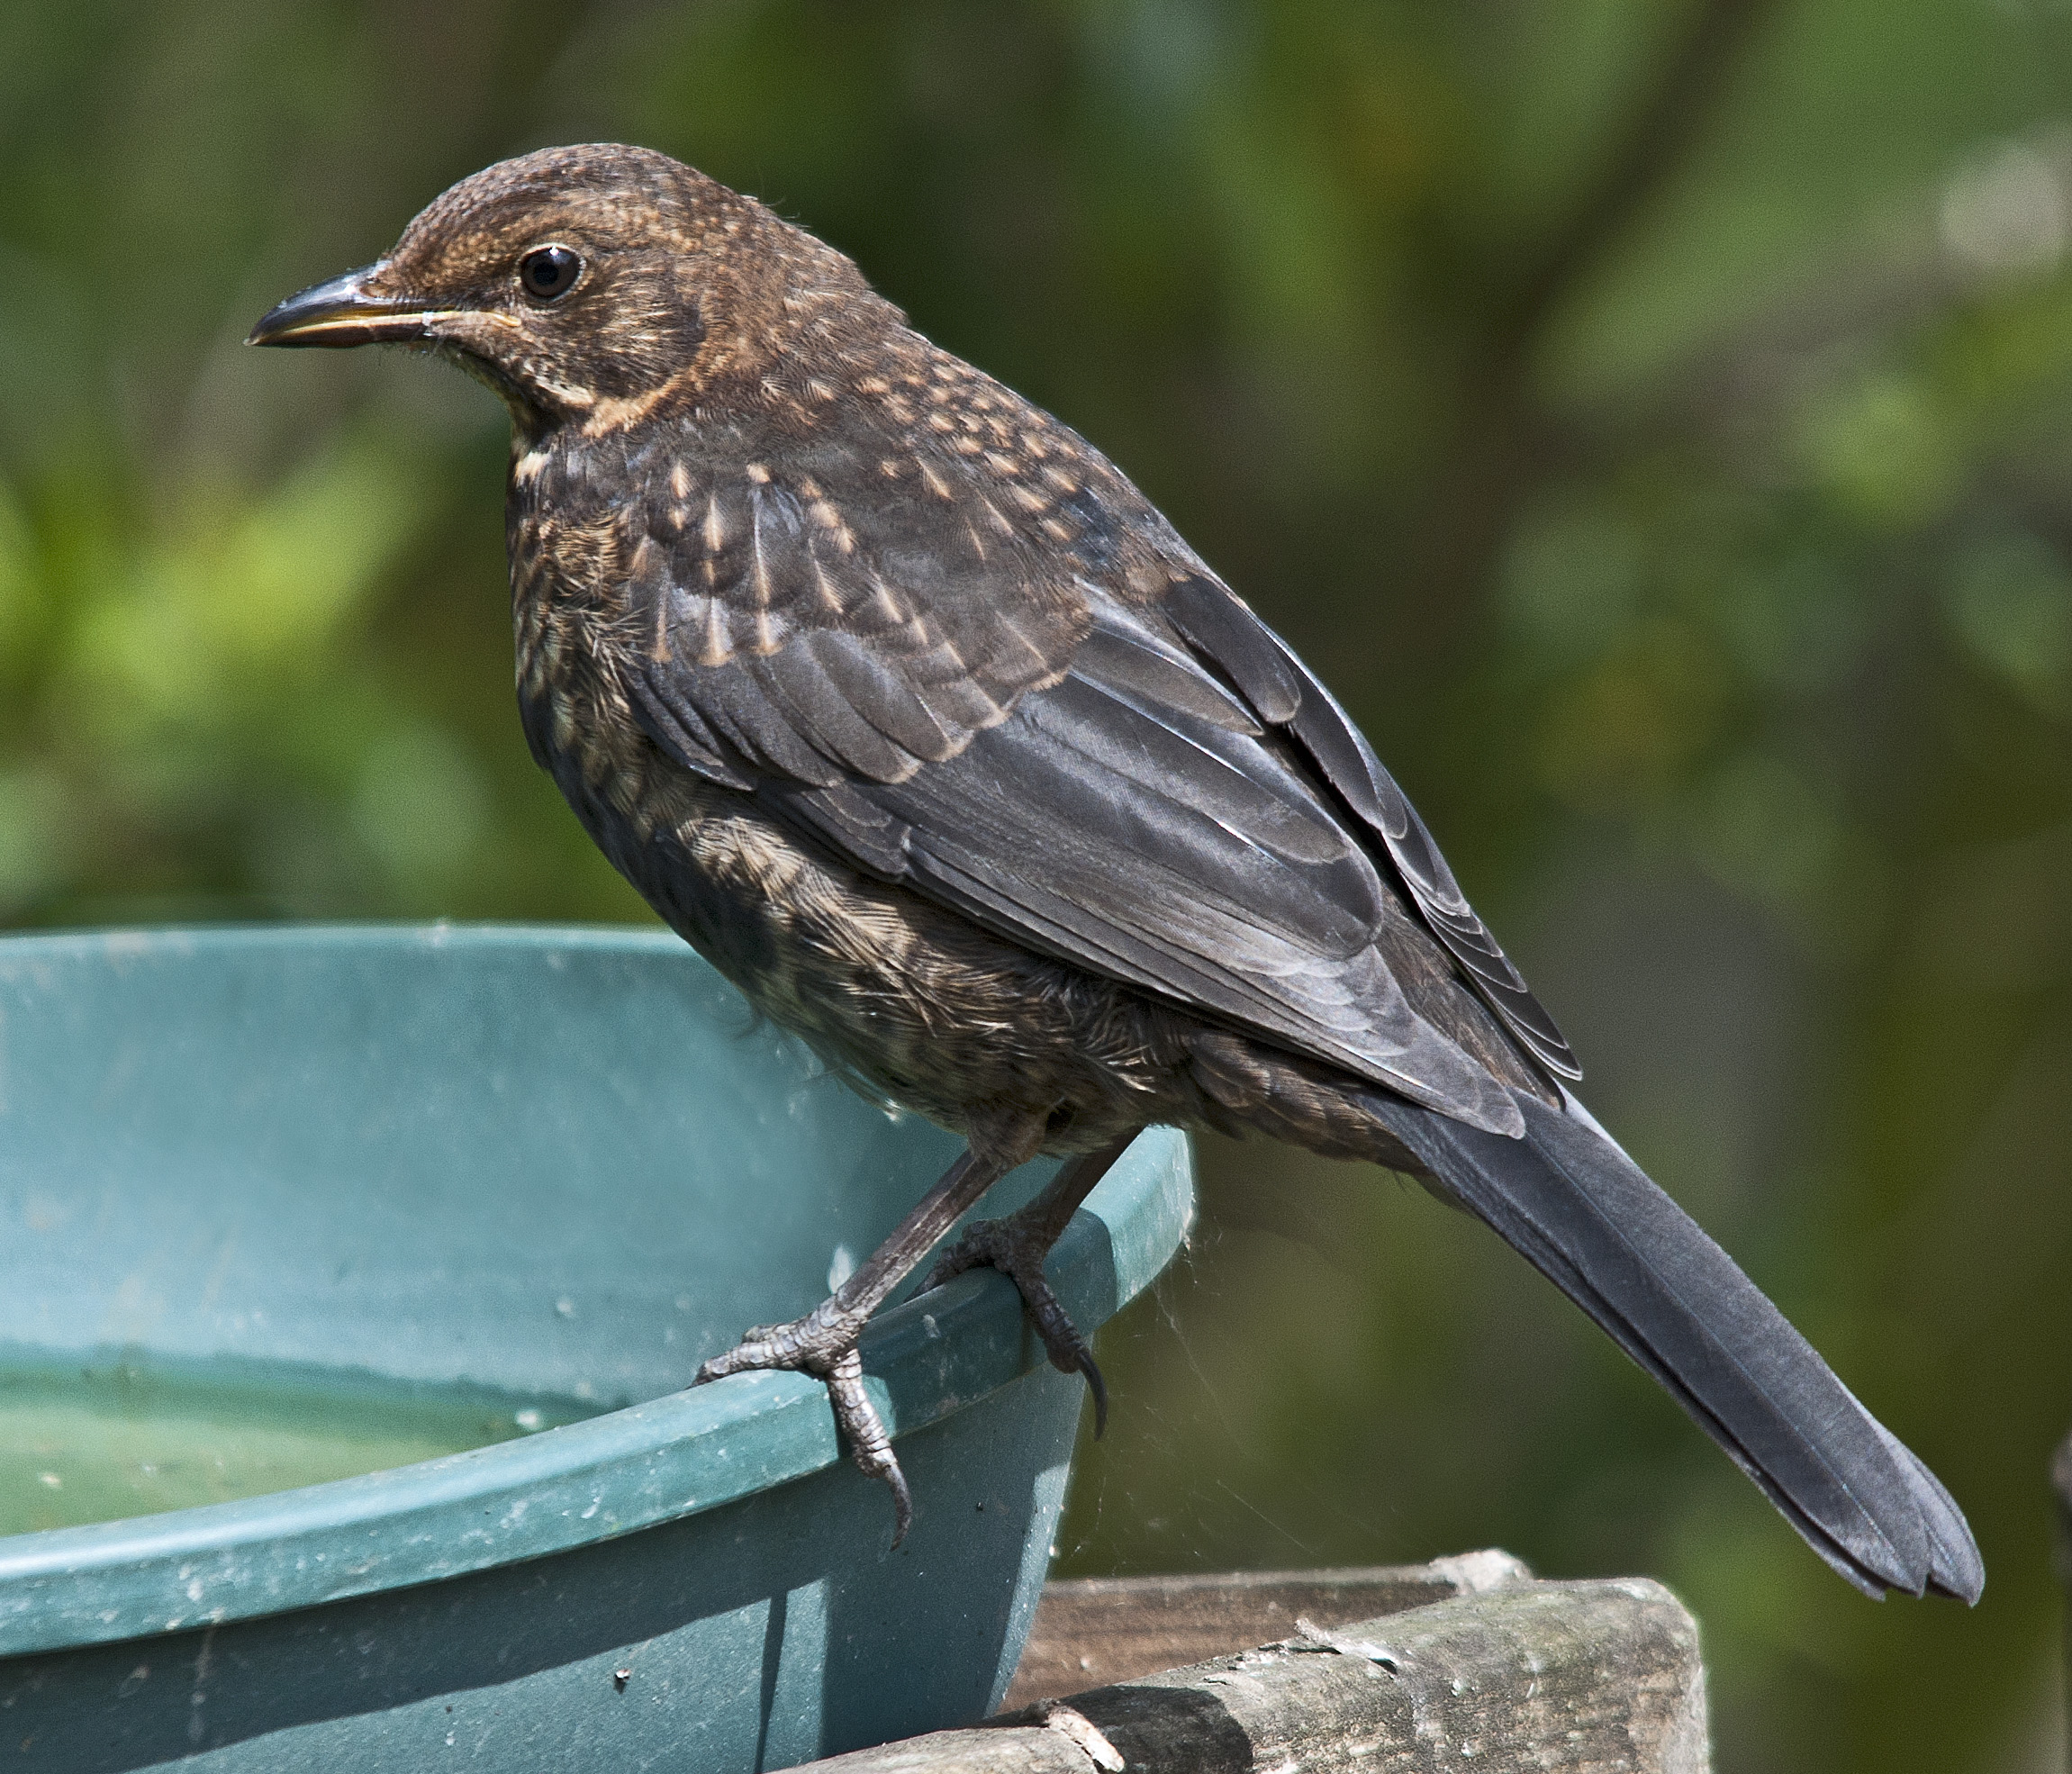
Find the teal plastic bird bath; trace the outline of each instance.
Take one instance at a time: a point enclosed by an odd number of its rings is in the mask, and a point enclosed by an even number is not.
[[[749,1375],[685,1393],[697,1364],[753,1324],[796,1315],[873,1246],[956,1153],[951,1136],[864,1103],[774,1030],[674,938],[645,933],[439,927],[65,936],[0,943],[0,1761],[80,1774],[185,1760],[221,1769],[757,1769],[977,1718],[997,1704],[1024,1643],[1060,1507],[1084,1387],[1047,1367],[1003,1278],[976,1273],[884,1313],[864,1339],[865,1365],[914,1489],[916,1524],[893,1552],[890,1499],[842,1457],[821,1388],[796,1375]],[[1150,1281],[1184,1237],[1192,1201],[1185,1141],[1154,1130],[1105,1179],[1057,1246],[1049,1273],[1082,1327],[1092,1328]],[[1039,1163],[1002,1182],[982,1212],[1026,1199],[1051,1169]]]

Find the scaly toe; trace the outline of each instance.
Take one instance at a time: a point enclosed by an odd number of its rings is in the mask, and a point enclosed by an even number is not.
[[[1098,1440],[1105,1432],[1108,1401],[1106,1384],[1090,1350],[1047,1283],[1039,1273],[1031,1281],[1018,1273],[1013,1277],[1023,1296],[1025,1305],[1053,1365],[1062,1372],[1079,1372],[1085,1377],[1092,1395],[1096,1416],[1095,1435]]]
[[[1011,1218],[974,1223],[938,1259],[923,1284],[923,1290],[940,1285],[968,1269],[982,1266],[995,1267],[1013,1281],[1052,1364],[1061,1371],[1082,1373],[1092,1395],[1096,1416],[1096,1439],[1105,1433],[1108,1402],[1106,1383],[1088,1346],[1043,1274],[1042,1263],[1047,1252]]]
[[[896,1550],[906,1537],[913,1518],[910,1492],[882,1422],[864,1385],[859,1353],[853,1347],[836,1362],[825,1378],[830,1401],[854,1463],[866,1475],[884,1482],[891,1492],[895,1511],[895,1529],[891,1546]]]
[[[934,1263],[918,1290],[924,1292],[944,1285],[953,1278],[976,1266],[1005,1266],[996,1260],[1000,1254],[993,1248],[997,1241],[981,1235],[994,1231],[1000,1222],[982,1221],[967,1228]]]
[[[910,1494],[882,1421],[864,1388],[857,1344],[864,1322],[830,1299],[800,1318],[783,1325],[752,1326],[735,1347],[701,1364],[692,1384],[702,1385],[742,1371],[795,1371],[820,1380],[827,1390],[834,1415],[853,1462],[866,1475],[884,1482],[892,1493],[896,1520],[893,1548],[903,1541],[913,1518]]]
[[[738,1372],[789,1367],[776,1338],[790,1326],[761,1326],[747,1328],[737,1345],[701,1363],[692,1381],[693,1386],[705,1384]]]

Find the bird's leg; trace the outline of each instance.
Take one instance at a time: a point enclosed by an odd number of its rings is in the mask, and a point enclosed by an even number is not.
[[[1063,1372],[1078,1371],[1085,1377],[1094,1399],[1097,1439],[1104,1431],[1107,1413],[1106,1384],[1089,1347],[1043,1275],[1045,1259],[1080,1205],[1129,1145],[1135,1134],[1124,1136],[1099,1150],[1068,1159],[1044,1190],[1022,1208],[1001,1219],[975,1222],[936,1262],[922,1286],[925,1291],[974,1266],[992,1266],[1014,1281],[1053,1365]]]
[[[886,1240],[835,1292],[801,1317],[782,1325],[751,1327],[736,1347],[701,1364],[694,1386],[752,1369],[803,1371],[823,1381],[852,1459],[865,1474],[883,1480],[892,1492],[896,1513],[895,1548],[903,1540],[912,1519],[911,1497],[883,1424],[864,1389],[857,1344],[865,1322],[959,1217],[1000,1177],[1032,1154],[1041,1124],[1026,1138],[967,1149]]]

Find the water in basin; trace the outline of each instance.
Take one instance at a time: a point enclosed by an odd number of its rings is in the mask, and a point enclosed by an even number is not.
[[[250,1361],[181,1362],[129,1355],[86,1358],[18,1353],[0,1359],[0,1535],[65,1527],[227,1501],[391,1468],[518,1437],[594,1415],[600,1405],[562,1398],[529,1396],[465,1385],[416,1386],[362,1371]]]

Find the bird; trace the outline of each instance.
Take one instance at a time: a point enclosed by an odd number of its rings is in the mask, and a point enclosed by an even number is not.
[[[500,395],[512,421],[506,514],[520,720],[529,747],[595,843],[665,922],[839,1075],[963,1136],[962,1154],[880,1247],[819,1305],[703,1362],[696,1384],[760,1369],[819,1378],[854,1463],[891,1489],[897,1545],[914,1507],[894,1447],[862,1382],[862,1327],[998,1178],[1040,1154],[1063,1162],[1027,1207],[966,1229],[923,1282],[990,1265],[1011,1279],[1052,1362],[1087,1378],[1099,1426],[1107,1393],[1092,1353],[1043,1278],[1045,1253],[1135,1136],[1155,1124],[1270,1138],[1403,1172],[1491,1227],[1590,1317],[1692,1416],[1831,1567],[1862,1591],[1978,1598],[1984,1565],[1959,1505],[1711,1238],[1640,1169],[1581,1103],[1571,1048],[1468,901],[1425,822],[1329,690],[1102,453],[1068,426],[916,331],[848,258],[756,200],[651,149],[594,143],[529,152],[464,178],[421,211],[383,258],[282,301],[248,340],[279,348],[400,344],[448,359]]]

